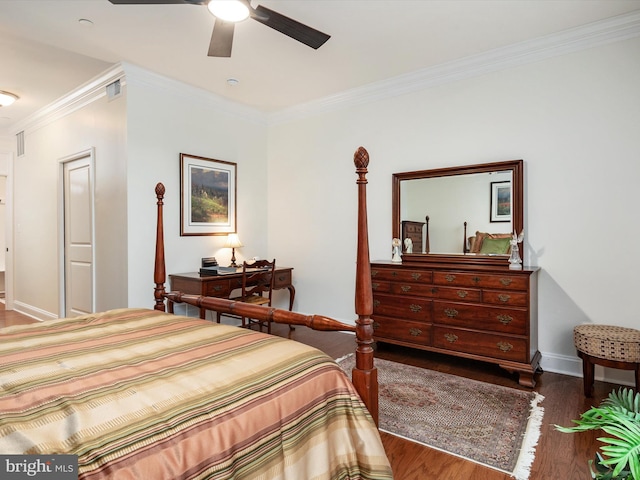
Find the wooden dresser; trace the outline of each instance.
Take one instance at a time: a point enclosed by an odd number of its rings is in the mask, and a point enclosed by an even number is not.
[[[371,264],[374,305],[373,309],[374,337],[377,342],[384,342],[464,357],[497,364],[509,372],[518,372],[520,385],[535,387],[534,374],[539,367],[541,357],[537,347],[537,268],[514,270],[499,266],[431,265],[427,263],[395,263],[380,261]]]

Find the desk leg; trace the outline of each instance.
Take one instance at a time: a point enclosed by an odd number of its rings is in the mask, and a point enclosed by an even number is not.
[[[199,312],[200,319],[206,319],[206,309],[201,308],[200,307]]]

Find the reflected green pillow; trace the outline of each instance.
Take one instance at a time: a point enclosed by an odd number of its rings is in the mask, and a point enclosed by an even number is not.
[[[484,238],[482,243],[481,248],[479,253],[484,254],[505,254],[509,252],[510,242],[511,238]]]

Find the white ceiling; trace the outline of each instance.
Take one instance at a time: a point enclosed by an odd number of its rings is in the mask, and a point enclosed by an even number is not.
[[[11,106],[0,108],[0,133],[117,63],[126,62],[209,91],[266,113],[270,113],[460,59],[640,10],[640,0],[253,0],[252,6],[260,4],[331,35],[330,41],[316,51],[250,19],[236,26],[232,58],[213,58],[206,56],[214,21],[205,6],[183,5],[113,5],[107,0],[0,0],[0,90],[8,90],[20,96],[20,100]],[[90,19],[94,25],[84,27],[78,19]],[[226,83],[230,77],[240,81],[235,87]]]

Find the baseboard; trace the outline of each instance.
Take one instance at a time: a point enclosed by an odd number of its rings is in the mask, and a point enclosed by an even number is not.
[[[60,318],[56,315],[51,313],[23,303],[18,301],[14,301],[14,310],[17,312],[25,315],[40,321],[55,319]]]
[[[542,352],[541,366],[544,371],[578,377],[582,377],[582,361],[576,356],[569,356]],[[595,380],[627,386],[635,386],[634,372],[629,370],[623,370],[607,368],[595,365]]]

